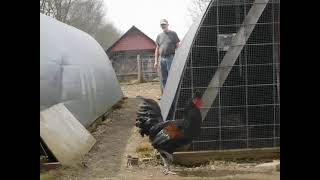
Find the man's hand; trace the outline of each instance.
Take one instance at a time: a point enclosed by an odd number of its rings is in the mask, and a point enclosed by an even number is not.
[[[154,66],[155,69],[158,69],[159,65],[159,64],[156,59]]]
[[[178,48],[182,45],[181,44],[179,41],[176,45],[176,48]]]

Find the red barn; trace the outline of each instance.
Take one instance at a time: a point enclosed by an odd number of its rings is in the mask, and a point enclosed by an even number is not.
[[[112,45],[106,50],[108,56],[111,61],[116,73],[119,80],[125,80],[136,79],[138,75],[138,69],[137,56],[139,55],[142,62],[142,67],[143,75],[145,80],[151,80],[157,77],[157,70],[153,68],[154,60],[154,52],[156,47],[156,43],[149,37],[137,28],[133,26]]]

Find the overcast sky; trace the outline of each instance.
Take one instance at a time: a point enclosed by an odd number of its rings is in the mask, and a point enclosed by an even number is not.
[[[155,40],[157,35],[162,31],[160,27],[160,19],[165,18],[169,21],[169,29],[176,31],[180,39],[182,39],[192,23],[190,16],[186,15],[188,14],[187,9],[191,2],[191,0],[104,0],[106,8],[107,16],[108,21],[110,21],[123,32],[125,32],[134,25],[143,32],[151,38]]]

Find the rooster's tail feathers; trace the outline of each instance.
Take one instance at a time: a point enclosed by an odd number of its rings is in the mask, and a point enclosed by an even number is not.
[[[140,96],[139,96],[143,101],[139,106],[139,108],[137,112],[137,117],[135,126],[141,129],[139,131],[142,137],[145,135],[150,135],[150,129],[155,125],[159,123],[163,122],[162,116],[161,115],[161,111],[159,106],[157,102],[151,99],[147,99]]]

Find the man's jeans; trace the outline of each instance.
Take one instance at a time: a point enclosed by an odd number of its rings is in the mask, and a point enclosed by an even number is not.
[[[172,54],[171,56],[165,57],[160,57],[160,67],[161,75],[162,89],[166,88],[165,87],[168,76],[173,58],[174,57]]]

